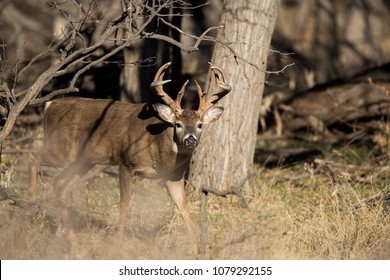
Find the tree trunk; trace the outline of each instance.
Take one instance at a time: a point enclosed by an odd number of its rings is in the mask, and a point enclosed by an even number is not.
[[[235,185],[243,178],[252,172],[259,112],[264,85],[267,57],[278,10],[279,1],[271,0],[247,0],[241,1],[225,0],[222,13],[221,23],[224,27],[217,36],[218,41],[223,43],[217,43],[213,52],[212,64],[222,69],[226,75],[228,83],[232,86],[232,90],[219,104],[226,108],[220,119],[206,127],[201,140],[201,144],[195,153],[190,170],[190,181],[198,187],[212,187],[220,190]],[[213,90],[209,81],[205,88],[207,93]]]

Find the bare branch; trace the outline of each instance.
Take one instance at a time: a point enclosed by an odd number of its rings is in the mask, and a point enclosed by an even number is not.
[[[94,44],[88,45],[83,33],[89,19],[93,15],[95,7],[93,0],[85,10],[77,0],[72,0],[66,4],[72,4],[75,11],[72,15],[63,8],[61,3],[51,0],[52,7],[58,10],[68,23],[67,27],[57,39],[53,39],[46,50],[37,55],[28,61],[14,77],[18,80],[23,79],[30,68],[36,63],[54,55],[59,47],[63,45],[57,61],[41,74],[29,88],[15,91],[16,83],[12,89],[2,86],[3,90],[0,95],[7,98],[12,105],[3,128],[0,132],[0,141],[4,140],[11,131],[17,117],[28,105],[36,105],[50,100],[56,96],[78,91],[77,82],[82,75],[92,68],[100,64],[141,39],[148,39],[161,40],[178,47],[184,52],[191,52],[198,51],[201,41],[216,41],[213,37],[207,35],[210,31],[222,28],[223,26],[211,27],[204,31],[200,36],[192,35],[169,23],[164,17],[173,16],[188,16],[186,15],[173,15],[169,13],[163,13],[164,9],[170,8],[176,4],[185,9],[193,9],[197,7],[187,7],[188,3],[177,0],[171,1],[152,2],[149,6],[143,3],[136,7],[133,2],[122,1],[122,7],[123,13],[116,18],[107,23],[105,29],[98,35]],[[186,46],[176,39],[160,34],[146,32],[147,28],[156,18],[172,29],[183,35],[195,39],[194,46]],[[43,97],[37,97],[53,79],[66,74],[72,74],[71,79],[66,88],[57,89]],[[97,50],[106,48],[108,42],[114,42],[114,47],[106,53],[98,54]],[[117,35],[119,30],[126,35],[124,39],[117,39]],[[141,24],[137,24],[142,14],[144,20]]]
[[[56,75],[59,70],[65,66],[65,67],[84,54],[91,54],[99,47],[114,33],[116,29],[120,28],[122,22],[126,19],[127,15],[125,12],[118,18],[112,21],[108,26],[98,42],[91,46],[90,47],[78,50],[68,55],[68,53],[63,53],[61,59],[57,64],[53,65],[43,72],[35,82],[28,90],[21,100],[20,100],[11,108],[5,124],[0,133],[0,140],[2,143],[11,131],[17,117],[31,102]],[[102,57],[99,62],[115,54],[125,46],[114,49],[112,52]],[[72,40],[70,40],[65,48],[71,49],[70,48],[73,44]],[[86,66],[80,71],[87,71]],[[98,62],[94,62],[90,67],[97,64]]]
[[[290,63],[286,65],[280,70],[274,71],[265,71],[265,73],[270,74],[279,74],[283,73],[286,69],[295,65],[295,63]]]
[[[217,30],[222,28],[225,26],[214,26],[207,29],[199,36],[189,34],[162,18],[160,18],[160,22],[161,21],[165,24],[171,28],[176,30],[177,31],[181,34],[190,38],[196,39],[196,41],[192,47],[185,47],[181,44],[176,44],[180,42],[178,42],[174,40],[171,38],[167,38],[171,40],[166,40],[166,38],[159,38],[162,40],[167,41],[167,42],[175,45],[182,49],[183,51],[190,52],[197,51],[200,43],[203,41],[215,41],[215,38],[207,36],[207,34],[213,30]]]
[[[105,55],[89,63],[85,66],[79,70],[77,72],[72,79],[69,86],[65,89],[57,90],[44,97],[31,101],[31,105],[39,104],[48,101],[54,97],[58,95],[64,94],[72,92],[77,92],[78,90],[75,85],[79,77],[84,73],[89,70],[93,67],[102,62],[106,60],[120,51],[124,48],[130,45],[140,34],[153,19],[155,15],[157,15],[158,11],[164,8],[164,6],[160,6],[159,10],[153,12],[149,19],[145,22],[138,32],[128,37],[122,45],[118,46]],[[100,40],[94,44],[95,48],[91,48],[90,52],[76,60],[70,64],[65,69],[70,69],[67,68],[77,64],[83,60],[91,54],[94,50],[100,46],[106,41],[105,36]],[[112,26],[117,26],[125,20],[125,16],[121,21],[116,21],[117,25]],[[64,69],[61,73],[62,74],[67,73]],[[108,36],[112,34],[114,30],[108,34]],[[79,50],[81,54],[83,50]]]

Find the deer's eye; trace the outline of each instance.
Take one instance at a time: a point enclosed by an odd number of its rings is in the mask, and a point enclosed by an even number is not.
[[[198,129],[202,129],[203,124],[201,123],[200,122],[197,126]]]
[[[182,128],[182,125],[180,123],[176,123],[175,126],[177,128]]]

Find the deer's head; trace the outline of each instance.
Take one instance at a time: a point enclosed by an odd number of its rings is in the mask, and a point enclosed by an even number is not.
[[[223,107],[214,105],[224,96],[230,92],[231,88],[226,82],[223,72],[217,67],[211,66],[216,82],[214,93],[208,98],[196,81],[195,81],[200,101],[198,110],[183,109],[181,106],[181,101],[188,83],[188,79],[183,85],[177,96],[176,100],[172,100],[170,96],[163,90],[163,85],[171,81],[172,80],[163,80],[166,69],[170,66],[170,62],[163,65],[156,74],[154,80],[150,86],[156,91],[157,95],[161,97],[165,104],[154,104],[153,106],[161,119],[173,125],[175,133],[175,141],[179,148],[183,148],[193,150],[197,145],[203,130],[203,126],[218,119],[224,110]]]

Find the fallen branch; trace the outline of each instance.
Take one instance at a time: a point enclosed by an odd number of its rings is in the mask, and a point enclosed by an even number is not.
[[[218,254],[224,249],[233,245],[238,244],[243,242],[249,238],[256,235],[256,232],[253,228],[252,230],[248,230],[248,231],[243,233],[239,236],[226,241],[223,244],[219,245],[218,245],[212,249],[212,255],[216,255],[216,258],[218,258]]]
[[[390,191],[386,192],[382,191],[374,195],[368,197],[364,199],[360,202],[354,205],[354,209],[355,207],[356,209],[362,207],[362,204],[367,204],[365,205],[371,204],[371,205],[378,201],[384,201],[382,202],[388,201],[386,202],[390,203]]]
[[[42,204],[40,201],[29,201],[25,199],[23,199],[21,195],[16,192],[12,189],[8,188],[0,188],[0,201],[11,200],[12,202],[11,204],[22,209],[24,214],[30,217],[34,217],[41,214]]]
[[[200,240],[199,253],[204,256],[206,252],[206,248],[208,236],[207,212],[208,193],[211,193],[217,196],[226,197],[231,194],[235,195],[239,197],[241,201],[241,206],[244,208],[249,208],[245,200],[240,191],[247,181],[255,175],[252,172],[245,177],[235,186],[223,191],[220,191],[214,188],[206,187],[202,187],[201,190],[200,219]]]
[[[25,199],[19,194],[11,188],[0,188],[0,202],[2,201],[11,200],[11,205],[17,207],[20,211],[21,216],[26,218],[33,222],[38,221],[42,221],[46,223],[53,232],[57,231],[62,222],[61,221],[62,212],[66,207],[69,211],[74,220],[82,215],[77,210],[73,208],[68,205],[63,201],[54,197],[50,198],[42,199],[38,199],[34,201],[30,201]]]
[[[226,190],[221,191],[214,188],[207,187],[203,187],[202,186],[201,191],[206,194],[211,193],[217,196],[224,197],[226,197],[231,194],[239,197],[241,201],[241,205],[243,208],[247,208],[248,206],[246,202],[244,197],[242,196],[241,191],[242,188],[248,180],[254,176],[254,174],[250,173],[240,181],[237,185],[230,188]]]

